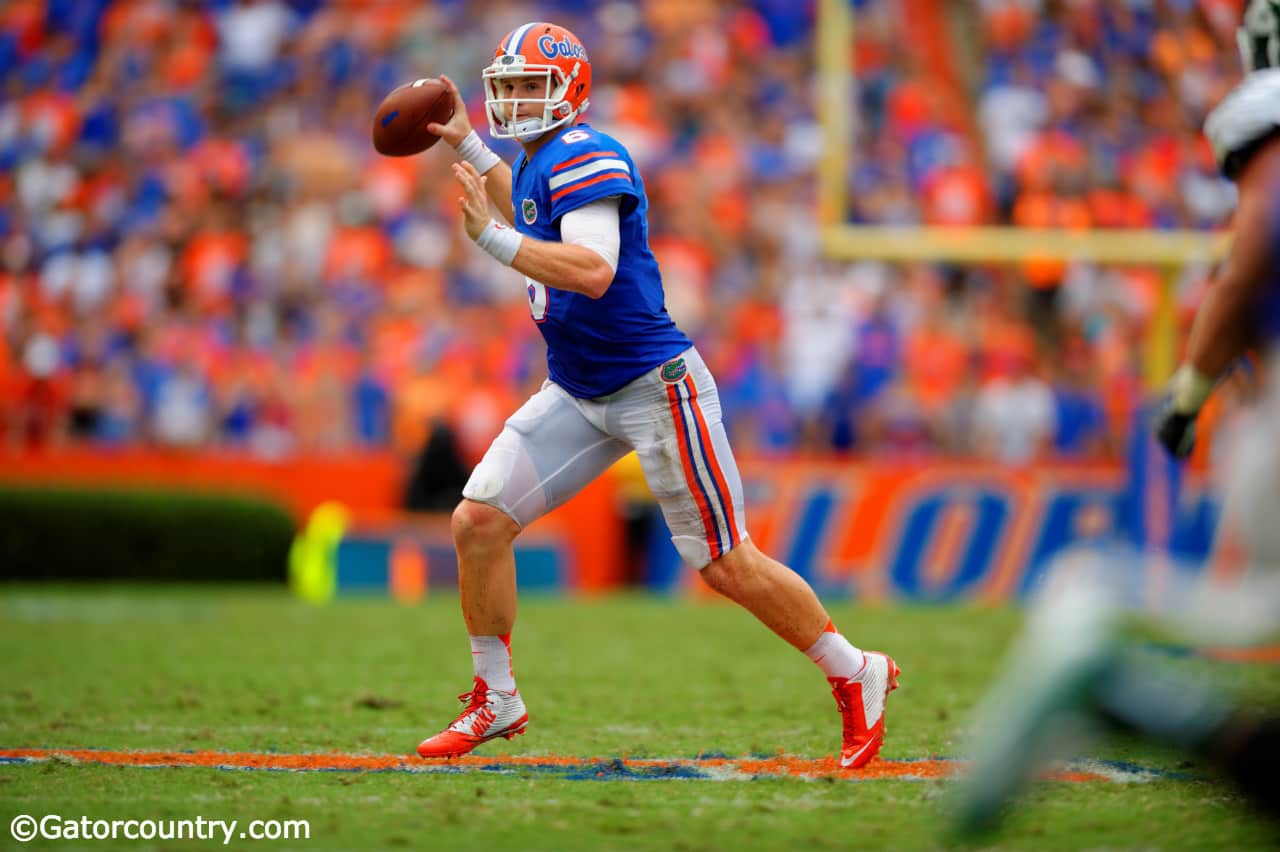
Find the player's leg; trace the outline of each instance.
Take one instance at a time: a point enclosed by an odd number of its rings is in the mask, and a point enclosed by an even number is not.
[[[743,493],[739,473],[724,430],[714,381],[695,350],[688,350],[679,360],[680,366],[659,368],[647,388],[653,395],[629,412],[621,428],[634,442],[649,485],[661,505],[677,550],[685,562],[703,570],[703,578],[715,589],[749,610],[770,629],[802,652],[819,640],[831,619],[807,583],[787,567],[765,556],[749,541],[746,530]]]
[[[791,569],[760,551],[750,539],[745,538],[728,552],[704,565],[701,574],[708,585],[748,610],[767,627],[799,650],[804,651],[813,646],[826,632],[831,619],[810,585]],[[849,660],[855,670],[862,665],[861,653],[854,648]]]
[[[452,725],[419,745],[418,752],[422,757],[446,757],[464,754],[486,740],[522,733],[529,719],[516,686],[511,662],[510,637],[516,614],[516,581],[513,542],[522,528],[568,500],[629,450],[626,444],[597,429],[563,390],[549,383],[509,419],[462,490],[464,498],[453,514],[452,531],[458,556],[461,603],[471,642],[475,682],[471,691],[460,697],[468,704]]]
[[[451,531],[458,558],[460,599],[465,622],[471,636],[502,636],[510,633],[514,623],[516,611],[516,588],[513,543],[521,528],[510,516],[488,504],[464,498],[452,514]]]
[[[750,540],[745,540],[728,553],[708,564],[701,572],[707,583],[754,614],[759,620],[810,658],[826,675],[842,717],[841,767],[858,768],[871,761],[879,752],[885,734],[884,715],[887,694],[897,688],[900,671],[893,659],[884,653],[859,650],[838,632],[808,583],[788,567],[761,552]]]
[[[791,569],[762,553],[747,537],[739,473],[723,427],[715,382],[695,349],[683,354],[681,365],[660,367],[647,385],[655,396],[646,399],[643,380],[633,392],[650,421],[635,415],[623,430],[635,444],[651,488],[661,505],[675,545],[685,562],[699,568],[710,586],[744,607],[775,633],[812,659],[829,679],[844,721],[843,766],[861,767],[877,753],[883,738],[884,697],[896,686],[897,667],[887,655],[859,650],[840,634],[809,584]]]
[[[1260,719],[1241,706],[1214,679],[1170,665],[1123,634],[1123,616],[1114,603],[1119,597],[1107,583],[1082,577],[1058,587],[1034,606],[1007,669],[974,713],[971,763],[951,794],[950,817],[954,833],[975,838],[998,827],[1012,802],[1048,767],[1110,730],[1133,734],[1206,759],[1274,817],[1280,814],[1280,796],[1275,792],[1274,765],[1280,754],[1280,725],[1275,717]]]
[[[557,386],[548,384],[511,417],[464,487],[464,499],[454,512],[452,530],[459,560],[462,609],[472,635],[503,635],[510,631],[515,620],[516,590],[513,541],[522,528],[570,499],[627,451],[625,444],[599,430],[584,415],[576,402]]]

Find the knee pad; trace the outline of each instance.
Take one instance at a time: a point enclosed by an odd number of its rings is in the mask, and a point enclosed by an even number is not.
[[[538,479],[532,463],[516,435],[505,429],[473,471],[462,491],[464,498],[493,507],[512,518],[521,529],[543,514],[545,501],[538,486]]]

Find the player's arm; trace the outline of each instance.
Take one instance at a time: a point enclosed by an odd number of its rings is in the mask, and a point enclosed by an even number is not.
[[[602,297],[612,282],[616,271],[595,251],[582,246],[568,243],[547,242],[525,237],[511,266],[522,274],[555,288],[584,294],[593,299]]]
[[[460,157],[486,178],[484,185],[487,195],[509,224],[514,225],[514,216],[511,199],[512,173],[510,166],[484,144],[469,122],[466,106],[456,85],[445,75],[441,75],[440,79],[452,96],[455,104],[453,115],[446,124],[428,123],[426,130],[442,138],[457,151]]]
[[[1230,252],[1198,311],[1191,330],[1185,362],[1206,377],[1216,378],[1253,343],[1254,308],[1270,280],[1274,263],[1272,242],[1277,231],[1277,200],[1274,193],[1280,174],[1280,137],[1276,137],[1249,162],[1240,177],[1234,240]]]
[[[486,202],[485,185],[489,177],[480,175],[469,163],[454,165],[454,172],[465,194],[459,199],[468,235],[495,258],[531,278],[552,287],[584,294],[593,299],[602,297],[615,277],[620,241],[617,199],[602,199],[566,214],[561,219],[562,242],[541,241],[501,226],[490,218]]]
[[[1251,158],[1238,180],[1239,194],[1232,247],[1197,312],[1189,338],[1186,358],[1170,382],[1170,399],[1157,424],[1157,436],[1174,455],[1185,456],[1191,451],[1194,439],[1193,422],[1223,371],[1249,348],[1253,341],[1256,305],[1273,276],[1274,254],[1272,242],[1279,226],[1274,188],[1280,178],[1280,137],[1275,138]]]

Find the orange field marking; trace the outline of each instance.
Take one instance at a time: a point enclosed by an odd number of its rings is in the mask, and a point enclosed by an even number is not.
[[[670,759],[644,758],[591,758],[560,756],[467,756],[450,760],[428,760],[406,755],[359,755],[336,753],[293,754],[207,751],[123,751],[92,749],[16,749],[0,749],[0,763],[24,763],[67,760],[90,764],[157,768],[170,767],[200,767],[243,770],[307,771],[490,772],[539,772],[574,780],[744,780],[787,777],[805,779],[837,778],[851,780],[897,779],[914,780],[945,778],[954,774],[964,765],[955,759],[878,760],[859,770],[840,769],[833,758],[806,758],[787,756],[730,758],[717,755]],[[1049,774],[1051,779],[1078,782],[1119,780],[1104,771],[1072,770]]]
[[[1199,649],[1198,654],[1204,657],[1229,662],[1243,663],[1280,664],[1280,645],[1253,647],[1215,647]]]

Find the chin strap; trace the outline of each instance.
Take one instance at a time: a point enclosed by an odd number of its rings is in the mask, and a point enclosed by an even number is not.
[[[531,141],[543,135],[550,128],[545,128],[542,119],[529,118],[513,124],[509,123],[508,126],[509,131],[520,141]]]

